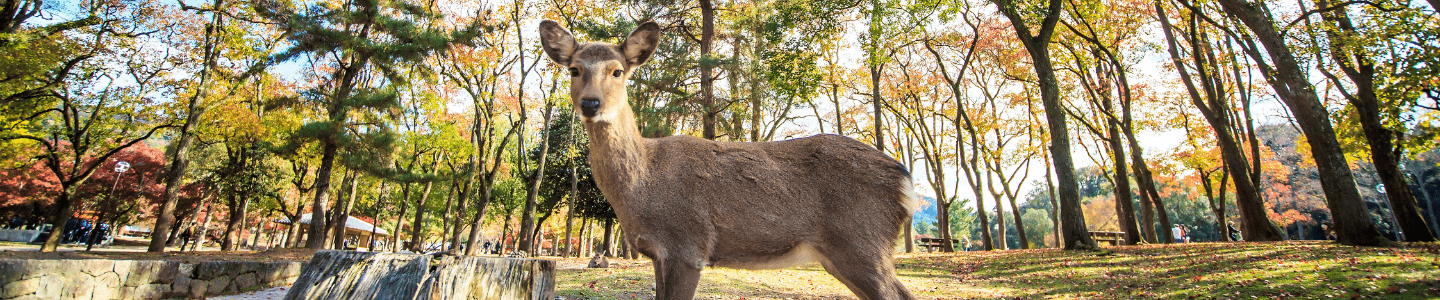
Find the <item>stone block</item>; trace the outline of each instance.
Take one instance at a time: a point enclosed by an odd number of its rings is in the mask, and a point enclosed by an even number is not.
[[[305,300],[342,298],[353,299],[408,299],[412,297],[429,268],[430,257],[426,255],[339,251],[319,251],[312,258],[285,297],[286,300]]]
[[[130,275],[135,273],[135,267],[139,261],[122,260],[120,261],[114,261],[113,266],[111,271],[118,276],[118,286],[128,286],[133,287],[133,284],[128,284]]]
[[[155,299],[170,296],[179,296],[177,295],[172,295],[171,290],[169,285],[159,284],[143,284],[132,289],[131,292],[122,294],[120,298],[127,299]],[[189,297],[182,297],[185,298],[191,298]]]
[[[4,259],[0,259],[0,284],[14,282],[22,280],[29,273],[26,267],[27,265],[24,260]]]
[[[36,277],[40,283],[40,288],[36,290],[35,296],[46,299],[59,299],[64,286],[63,278],[59,275],[49,274],[45,274],[42,276]]]
[[[204,282],[194,282],[191,284],[189,284],[189,294],[184,298],[203,298],[206,293],[208,289],[209,285]]]
[[[237,290],[249,290],[257,287],[257,282],[254,273],[249,273],[238,276],[234,279],[234,284]]]
[[[194,267],[194,264],[182,263],[174,261],[161,261],[159,266],[155,267],[155,272],[150,281],[154,283],[158,283],[169,284],[174,282],[179,277],[193,277],[191,273]]]
[[[117,287],[113,286],[106,286],[103,284],[97,284],[92,291],[91,299],[96,300],[103,300],[120,299],[118,296],[120,291]]]
[[[158,275],[159,269],[162,265],[156,261],[134,261],[127,264],[117,263],[115,268],[115,272],[122,275],[121,286],[136,287],[148,284],[154,281],[156,275]]]
[[[82,262],[80,267],[82,272],[94,276],[98,276],[103,273],[108,272],[113,272],[115,262],[114,260],[98,259],[86,259],[84,260],[78,260]]]
[[[120,281],[120,276],[116,273],[111,271],[107,271],[94,277],[97,290],[102,288],[104,289],[115,290],[122,286],[122,283]]]
[[[232,278],[238,274],[244,263],[240,262],[231,262],[218,261],[214,262],[203,262],[196,265],[192,278],[203,280],[208,280],[213,278],[217,278],[221,276],[228,276]]]
[[[4,289],[0,289],[0,299],[8,299],[26,295],[31,295],[36,294],[42,287],[42,283],[41,278],[36,277],[22,280],[9,282],[3,285],[0,285]]]
[[[222,292],[225,292],[227,287],[229,287],[231,279],[228,275],[221,275],[221,276],[210,279],[206,292],[210,294],[218,294]]]
[[[66,299],[89,299],[94,289],[94,278],[84,273],[71,273],[66,275],[61,278],[62,284],[58,287],[60,290],[60,297]]]

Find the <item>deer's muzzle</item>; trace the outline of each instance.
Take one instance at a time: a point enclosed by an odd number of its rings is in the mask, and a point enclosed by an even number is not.
[[[596,99],[582,99],[580,106],[581,111],[584,116],[589,117],[593,117],[595,116],[600,105],[600,102]]]

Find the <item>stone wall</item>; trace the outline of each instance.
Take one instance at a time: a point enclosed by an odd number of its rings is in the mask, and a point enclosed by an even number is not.
[[[0,241],[5,241],[29,243],[35,240],[41,232],[40,230],[27,230],[5,229],[0,229]]]
[[[303,273],[286,295],[285,300],[372,299],[456,300],[467,299],[522,299],[545,300],[554,299],[554,262],[546,260],[484,257],[461,257],[445,255],[399,254],[326,250],[316,253]]]
[[[82,259],[48,260],[0,259],[0,300],[23,299],[150,299],[173,298],[198,299],[210,296],[236,293],[272,287],[288,286],[294,282],[303,268],[303,262],[251,262],[223,261],[187,263],[175,261]]]

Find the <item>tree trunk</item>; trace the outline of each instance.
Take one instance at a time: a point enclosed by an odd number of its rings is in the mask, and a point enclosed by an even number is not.
[[[306,248],[310,249],[319,250],[324,248],[327,235],[324,230],[326,225],[325,216],[329,200],[330,186],[330,179],[335,157],[338,151],[338,145],[332,142],[323,142],[321,164],[317,170],[317,175],[315,185],[315,199],[312,204],[311,221],[306,240]]]
[[[188,100],[186,120],[179,129],[180,136],[176,144],[169,171],[165,173],[165,181],[166,187],[160,211],[155,226],[152,230],[152,235],[147,252],[164,252],[167,244],[171,226],[174,221],[174,211],[178,202],[179,191],[183,183],[182,181],[189,164],[189,153],[196,135],[191,131],[192,125],[198,122],[200,116],[204,114],[206,107],[200,104],[201,100],[209,90],[210,67],[217,54],[215,47],[217,42],[214,38],[216,30],[207,30],[204,42],[204,62],[199,76],[199,80],[195,86],[195,92]],[[213,12],[210,26],[216,26],[222,23],[224,14]],[[222,0],[217,0],[212,3],[212,9],[221,10]]]
[[[467,211],[466,204],[473,200],[471,188],[475,180],[474,172],[479,172],[472,169],[472,174],[467,182],[463,183],[460,192],[457,197],[457,207],[454,214],[448,216],[454,219],[451,223],[453,223],[450,240],[450,245],[447,247],[448,251],[457,252],[460,248],[460,236],[466,225],[463,221]],[[475,159],[474,156],[470,156],[472,161]]]
[[[1251,165],[1244,157],[1239,145],[1231,131],[1230,106],[1221,94],[1224,88],[1218,79],[1216,63],[1211,47],[1201,45],[1209,42],[1204,37],[1191,33],[1190,42],[1194,66],[1208,97],[1202,97],[1189,72],[1180,68],[1179,73],[1193,104],[1197,107],[1213,129],[1227,173],[1233,176],[1236,192],[1236,205],[1240,212],[1243,234],[1246,240],[1255,241],[1277,241],[1282,239],[1280,231],[1268,218],[1261,194],[1251,177],[1252,172]],[[1157,12],[1160,18],[1172,61],[1178,66],[1185,66],[1179,53],[1175,35],[1171,32],[1167,15],[1163,11],[1163,7],[1156,1]]]
[[[291,224],[287,230],[287,235],[283,243],[284,247],[299,247],[301,228],[299,222],[302,215],[304,206],[303,199],[305,199],[306,193],[302,191],[298,193],[296,206],[294,210],[294,213],[289,215]]]
[[[572,228],[575,210],[578,199],[578,180],[575,168],[572,161],[572,166],[570,170],[570,178],[571,180],[568,211],[566,215],[564,246],[561,257],[566,258],[570,257],[571,250],[574,248],[572,244]],[[574,140],[572,136],[572,144]]]
[[[994,199],[996,218],[994,223],[995,227],[995,241],[998,249],[1003,250],[1009,249],[1007,234],[1007,229],[1006,218],[1003,209],[1004,207],[1002,197],[992,191],[992,198]],[[992,178],[987,181],[992,181],[986,185],[993,184],[994,179]],[[993,186],[989,187],[993,190]]]
[[[1158,193],[1158,189],[1155,184],[1153,178],[1153,174],[1150,170],[1141,153],[1142,149],[1139,145],[1132,130],[1127,129],[1124,133],[1131,149],[1132,169],[1137,182],[1141,186],[1142,194],[1142,206],[1147,207],[1153,207],[1153,213],[1160,223],[1159,228],[1172,228],[1172,223],[1169,217],[1163,200]],[[1174,241],[1173,233],[1168,230],[1160,230],[1160,238],[1165,241]],[[1129,112],[1128,108],[1125,113],[1127,122]],[[1126,128],[1133,128],[1133,126],[1126,126]]]
[[[714,81],[712,70],[714,64],[710,61],[715,31],[714,20],[714,7],[711,0],[699,0],[699,6],[702,17],[700,48],[700,67],[701,101],[703,110],[702,115],[703,137],[710,140],[716,139],[716,117],[720,110],[716,106],[713,96],[713,89]]]
[[[446,198],[444,202],[443,212],[440,218],[442,225],[442,229],[438,236],[440,239],[438,243],[444,243],[449,240],[445,237],[450,234],[452,224],[451,220],[453,215],[452,206],[454,199],[459,189],[458,186],[459,182],[451,181],[448,185],[449,190],[446,195]],[[448,245],[446,248],[441,249],[448,249]]]
[[[419,200],[416,203],[416,210],[414,220],[412,224],[410,246],[410,250],[413,252],[421,253],[425,250],[423,245],[422,232],[424,215],[426,210],[425,205],[432,188],[434,181],[426,183]]]
[[[600,254],[607,257],[613,257],[613,252],[611,251],[613,243],[612,235],[614,232],[614,218],[607,218],[604,222],[604,229],[603,242],[600,248],[604,251]]]
[[[1355,85],[1355,92],[1344,94],[1354,108],[1369,146],[1371,158],[1380,179],[1385,187],[1384,192],[1387,196],[1398,224],[1404,235],[1404,240],[1408,242],[1424,242],[1435,241],[1433,234],[1421,215],[1415,197],[1399,167],[1399,160],[1403,154],[1402,150],[1395,147],[1394,140],[1399,135],[1382,125],[1381,112],[1382,104],[1376,93],[1375,70],[1374,62],[1363,50],[1355,52],[1354,45],[1346,45],[1347,35],[1358,34],[1346,10],[1340,9],[1321,14],[1328,25],[1324,27],[1329,36],[1331,55],[1347,76]],[[1329,7],[1328,1],[1318,0],[1316,6]]]
[[[346,183],[342,190],[348,189],[348,196],[342,199],[342,201],[336,205],[335,209],[332,213],[333,217],[327,225],[331,227],[334,243],[333,248],[339,250],[344,250],[347,248],[345,244],[346,240],[346,232],[350,210],[355,202],[357,196],[358,172],[348,172]],[[396,231],[396,235],[400,234]]]
[[[1000,6],[1002,13],[1009,19],[1019,38],[1031,57],[1041,92],[1042,100],[1051,139],[1050,150],[1058,182],[1059,206],[1064,240],[1069,242],[1063,247],[1068,250],[1095,249],[1097,244],[1090,237],[1081,208],[1078,186],[1071,155],[1070,140],[1065,110],[1060,101],[1060,93],[1058,81],[1047,50],[1062,8],[1062,2],[1058,0],[1048,0],[1045,17],[1038,32],[1032,35],[1029,28],[1011,0],[990,0]]]
[[[978,191],[975,193],[976,197],[976,211],[978,216],[982,242],[982,246],[985,251],[990,251],[995,249],[995,246],[988,216],[988,212],[984,209],[984,202],[980,195],[981,195]]]
[[[1045,157],[1046,171],[1046,187],[1049,198],[1050,198],[1051,210],[1050,216],[1052,220],[1052,230],[1056,243],[1055,247],[1059,248],[1063,247],[1064,243],[1062,239],[1060,225],[1060,219],[1058,213],[1059,210],[1055,193],[1055,188],[1053,183],[1051,165],[1049,157]]]
[[[1218,0],[1223,9],[1246,25],[1265,49],[1275,67],[1272,85],[1277,95],[1290,109],[1297,123],[1307,138],[1320,178],[1328,206],[1333,216],[1338,242],[1349,245],[1376,246],[1394,245],[1380,234],[1354,184],[1354,179],[1342,149],[1337,140],[1326,109],[1317,96],[1312,85],[1306,78],[1306,69],[1301,67],[1286,44],[1284,37],[1277,32],[1273,21],[1262,5],[1253,4],[1243,0]],[[1278,238],[1278,230],[1272,223],[1268,226],[1246,226],[1247,240],[1251,231],[1267,234],[1259,238],[1266,241]],[[1258,213],[1249,208],[1241,210],[1244,215]],[[1264,227],[1270,231],[1252,229],[1248,227]],[[1254,208],[1263,209],[1263,204]]]
[[[1019,242],[1020,249],[1030,249],[1028,236],[1024,229],[1020,211],[1017,206],[1015,197],[1008,197],[1010,206],[1016,228],[1016,232]]]
[[[41,246],[40,252],[55,252],[62,238],[65,233],[65,227],[73,213],[73,203],[72,199],[76,189],[74,186],[62,186],[60,194],[54,204],[55,209],[51,217],[52,228],[49,235]]]
[[[243,229],[241,224],[247,214],[249,199],[244,197],[240,197],[233,194],[229,196],[231,209],[222,241],[221,245],[222,251],[232,251],[236,250],[237,245],[240,240],[240,231]]]
[[[1108,125],[1109,145],[1114,163],[1114,180],[1115,188],[1113,192],[1116,199],[1116,213],[1120,216],[1119,220],[1121,229],[1125,232],[1125,244],[1136,245],[1141,241],[1142,234],[1147,242],[1155,242],[1155,235],[1153,227],[1137,228],[1131,188],[1126,164],[1127,160],[1124,148],[1120,140],[1119,127],[1115,120],[1110,120]],[[1146,214],[1144,224],[1152,224],[1153,215]]]
[[[883,64],[879,46],[882,35],[884,7],[879,0],[871,0],[872,8],[869,27],[869,36],[870,40],[867,51],[868,66],[871,79],[871,99],[873,108],[874,146],[883,153],[885,148],[884,143],[884,135],[882,123],[882,100],[880,90],[880,83]]]
[[[484,183],[481,199],[478,199],[475,208],[476,211],[472,219],[471,229],[468,235],[465,254],[472,256],[476,254],[477,247],[480,236],[479,235],[482,224],[485,211],[491,196],[491,185]]]
[[[521,228],[521,239],[520,251],[533,254],[532,252],[537,244],[532,237],[536,236],[539,231],[539,224],[536,224],[536,210],[538,206],[538,194],[543,181],[547,162],[549,146],[549,130],[542,129],[542,134],[539,141],[540,145],[539,157],[536,163],[536,168],[534,172],[534,178],[526,196],[525,212]],[[553,112],[553,102],[546,101],[543,123],[548,127],[550,123]]]
[[[952,238],[952,233],[949,229],[950,225],[950,216],[948,211],[952,203],[946,200],[937,199],[936,217],[937,219],[937,230],[942,241],[947,241]],[[941,251],[946,252],[954,252],[954,248],[952,244],[947,242],[942,242]],[[907,244],[913,244],[913,242],[907,239]]]
[[[395,234],[391,238],[390,248],[393,251],[398,252],[406,248],[401,245],[401,236],[403,232],[403,226],[404,220],[409,204],[408,202],[397,202],[400,209],[397,215],[395,225],[393,232]],[[379,226],[380,221],[377,218],[375,226]]]
[[[198,247],[203,246],[205,239],[208,234],[209,224],[211,219],[211,215],[214,211],[214,205],[212,198],[211,201],[207,201],[206,210],[203,221],[197,236],[193,237],[196,241],[191,250],[192,252],[198,250]]]

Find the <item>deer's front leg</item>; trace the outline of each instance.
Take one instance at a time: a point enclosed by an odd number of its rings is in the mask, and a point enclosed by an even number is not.
[[[678,257],[653,259],[656,282],[656,299],[675,300],[689,300],[694,298],[700,275],[701,267],[695,264],[695,260],[687,261]]]

